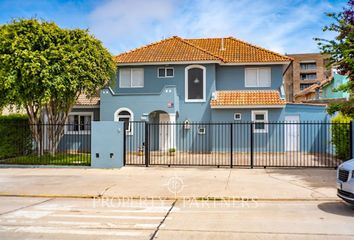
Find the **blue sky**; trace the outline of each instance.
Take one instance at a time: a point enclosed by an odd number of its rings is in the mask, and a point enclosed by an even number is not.
[[[234,0],[106,0],[0,0],[0,24],[9,22],[13,18],[28,18],[35,17],[54,21],[60,26],[66,28],[85,28],[102,41],[112,54],[115,54],[175,35],[187,38],[210,37],[220,37],[233,36],[257,45],[282,53],[318,52],[318,48],[312,37],[334,38],[332,33],[322,33],[322,27],[331,21],[323,12],[339,11],[346,5],[346,0]]]

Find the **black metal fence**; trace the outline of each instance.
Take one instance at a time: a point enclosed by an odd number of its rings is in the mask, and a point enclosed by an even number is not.
[[[273,122],[261,123],[245,122],[223,123],[151,123],[138,121],[125,123],[126,132],[125,139],[125,165],[171,165],[187,166],[250,167],[336,167],[344,160],[350,156],[351,148],[350,123],[310,122]],[[332,137],[336,137],[335,145]]]
[[[89,166],[91,161],[91,124],[82,123],[74,124],[38,124],[40,125],[2,123],[0,126],[0,165],[48,165]]]

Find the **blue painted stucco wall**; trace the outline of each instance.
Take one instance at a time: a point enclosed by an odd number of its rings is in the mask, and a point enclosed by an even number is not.
[[[206,68],[206,101],[197,103],[185,102],[185,68],[189,65],[168,65],[174,68],[174,78],[157,78],[157,72],[158,66],[138,66],[144,69],[144,88],[119,88],[118,82],[110,89],[102,89],[101,94],[100,121],[113,121],[116,110],[120,108],[128,108],[134,113],[134,121],[145,120],[151,112],[158,111],[172,114],[176,113],[176,121],[181,123],[187,119],[192,122],[204,123],[213,122],[235,123],[234,118],[234,113],[242,113],[242,122],[251,122],[251,110],[268,110],[268,118],[269,122],[284,121],[286,116],[298,115],[301,121],[328,121],[324,106],[313,106],[301,104],[287,104],[285,108],[269,109],[211,109],[210,100],[213,92],[217,90],[280,89],[282,82],[283,65],[270,65],[272,82],[270,88],[246,88],[244,80],[245,66],[221,66],[214,64],[200,64]],[[230,139],[219,142],[213,133],[221,130],[214,126],[205,125],[207,134],[203,135],[197,133],[197,129],[186,131],[180,126],[176,126],[176,148],[180,147],[190,141],[189,150],[199,152],[218,151],[228,147]],[[284,140],[280,141],[278,139],[284,139],[284,125],[269,125],[268,133],[255,133],[256,145],[255,151],[284,151]],[[319,141],[320,134],[324,134],[324,129],[314,128],[310,136],[304,133],[300,127],[301,150],[325,150],[328,143]],[[249,151],[249,129],[248,125],[239,124],[233,129],[234,137],[234,150]],[[145,139],[144,132],[136,128],[142,128],[136,123],[133,127],[135,132],[133,136],[127,136],[127,143],[132,145],[132,151],[142,147]],[[158,128],[152,131],[155,135],[154,139],[149,146],[156,150],[158,145]],[[229,133],[225,127],[225,134]],[[117,81],[120,81],[118,72]],[[276,148],[273,142],[277,141]]]
[[[245,87],[245,68],[249,68],[256,67],[251,65],[246,67],[242,66],[222,66],[218,65],[216,68],[216,90],[254,90],[258,89],[265,90],[275,89],[278,90],[281,86],[283,81],[282,78],[283,73],[283,69],[282,65],[262,65],[262,67],[267,67],[271,68],[271,87],[253,88],[255,87]]]
[[[163,66],[139,66],[139,68],[144,68],[144,88],[119,88],[119,70],[124,67],[118,68],[117,82],[111,90],[104,89],[101,93],[100,119],[106,121],[113,120],[115,111],[122,107],[130,108],[134,114],[134,120],[141,120],[141,117],[154,111],[160,110],[169,113],[174,113],[178,112],[178,120],[183,121],[187,119],[191,121],[204,121],[206,122],[211,120],[211,111],[209,104],[212,94],[216,90],[215,69],[215,64],[200,64],[206,68],[206,102],[185,102],[185,68],[190,65],[181,64],[183,65],[172,65],[174,68],[174,78],[157,78],[157,68]],[[173,107],[167,107],[169,102],[173,102]]]
[[[122,122],[104,121],[97,122],[92,122],[92,130],[91,139],[92,143],[91,158],[91,166],[95,168],[119,168],[123,166],[123,157],[124,152],[123,147],[124,128]]]
[[[348,82],[348,77],[335,73],[333,73],[333,77],[332,81],[328,84],[322,87],[322,93],[321,98],[324,99],[343,98],[349,99],[349,94],[348,92],[338,91],[333,91],[341,85],[347,82]]]
[[[282,84],[283,65],[266,65],[261,67],[271,67],[271,88],[246,88],[244,79],[245,71],[245,66],[222,66],[214,64],[199,64],[206,68],[206,101],[194,103],[190,102],[185,102],[185,68],[190,65],[183,64],[179,65],[167,65],[174,68],[174,77],[170,78],[157,78],[157,71],[159,67],[164,67],[164,65],[153,65],[133,66],[133,68],[144,68],[144,88],[119,88],[119,80],[120,70],[127,67],[119,67],[118,70],[116,81],[110,91],[105,90],[101,92],[101,106],[100,119],[105,121],[114,119],[114,114],[117,109],[124,107],[131,109],[134,114],[134,120],[141,120],[141,118],[154,111],[161,110],[170,113],[178,112],[177,121],[187,120],[198,122],[207,122],[212,121],[212,112],[209,103],[213,92],[217,90],[234,90],[279,89]],[[174,102],[174,107],[167,108],[168,102]],[[172,89],[173,93],[167,96],[166,89]],[[224,122],[227,119],[217,119]],[[250,68],[256,66],[246,66]]]

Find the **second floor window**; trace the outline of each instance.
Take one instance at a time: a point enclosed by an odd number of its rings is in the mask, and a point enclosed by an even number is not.
[[[204,66],[194,65],[192,65],[185,68],[185,101],[188,102],[204,102],[205,100],[206,84],[206,70]]]
[[[158,69],[158,78],[170,78],[174,77],[174,68],[172,67],[161,67],[159,68]]]
[[[120,88],[140,88],[144,87],[144,69],[142,68],[123,68],[118,71],[120,72],[119,79],[119,83]]]
[[[269,68],[246,68],[245,71],[245,87],[271,87],[271,69]]]

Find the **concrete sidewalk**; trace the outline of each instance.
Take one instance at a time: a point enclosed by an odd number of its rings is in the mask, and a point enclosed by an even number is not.
[[[32,196],[55,197],[98,197],[98,196],[123,198],[139,198],[143,197],[156,198],[162,197],[171,199],[178,198],[227,198],[231,199],[248,198],[263,200],[337,200],[335,185],[335,170],[323,169],[227,169],[205,168],[129,167],[125,167],[121,169],[82,169],[60,168],[0,168],[0,196]]]

